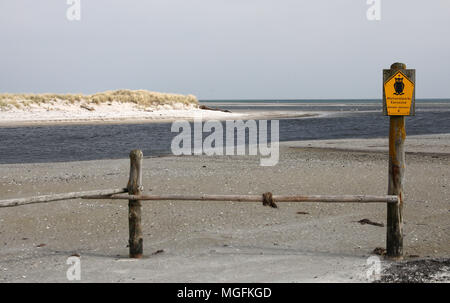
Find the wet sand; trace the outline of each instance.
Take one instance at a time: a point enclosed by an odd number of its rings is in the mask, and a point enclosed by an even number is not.
[[[366,282],[367,259],[376,247],[385,247],[386,228],[356,223],[363,218],[386,225],[386,204],[369,204],[279,203],[279,209],[264,207],[259,203],[143,201],[144,260],[128,260],[128,236],[127,201],[92,200],[72,200],[0,209],[0,282],[66,282],[67,258],[73,254],[81,255],[82,282]],[[174,193],[261,194],[268,191],[277,194],[387,194],[387,146],[384,139],[319,141],[287,142],[281,144],[280,162],[274,167],[259,167],[259,157],[241,156],[212,156],[154,157],[144,159],[144,190],[154,193]],[[404,242],[405,260],[450,258],[450,148],[450,135],[413,136],[407,139],[404,220]],[[0,165],[0,191],[2,199],[52,193],[124,187],[128,181],[129,159],[63,163]],[[390,261],[382,260],[382,268],[389,268]]]

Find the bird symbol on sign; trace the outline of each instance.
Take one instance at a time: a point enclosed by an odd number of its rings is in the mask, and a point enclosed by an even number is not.
[[[403,78],[401,77],[397,78],[395,78],[394,88],[395,90],[395,95],[401,95],[405,94],[403,92],[405,85],[403,82]]]

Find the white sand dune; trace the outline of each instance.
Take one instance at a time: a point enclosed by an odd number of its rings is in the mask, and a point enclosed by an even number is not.
[[[108,122],[153,122],[169,121],[179,119],[233,119],[238,117],[247,116],[243,113],[230,113],[219,111],[215,111],[200,109],[197,104],[188,104],[178,103],[143,107],[133,103],[112,102],[96,104],[87,104],[78,102],[72,104],[60,100],[40,105],[32,104],[27,107],[17,108],[12,108],[0,110],[0,125],[44,124],[67,123]]]
[[[200,104],[195,96],[154,92],[146,90],[132,90],[122,89],[120,90],[100,92],[91,95],[75,94],[0,94],[0,125],[7,126],[34,124],[89,123],[120,123],[173,121],[179,119],[233,119],[239,116],[246,116],[246,114],[238,114],[200,108]]]

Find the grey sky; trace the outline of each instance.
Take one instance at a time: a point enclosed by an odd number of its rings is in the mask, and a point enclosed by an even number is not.
[[[67,0],[0,0],[0,92],[78,92],[87,93],[122,88],[193,94],[202,99],[255,98],[381,98],[381,70],[397,60],[417,69],[417,98],[450,98],[450,0],[381,0],[381,21],[368,21],[366,17],[368,6],[365,0],[110,0],[81,0],[81,21],[66,20]]]

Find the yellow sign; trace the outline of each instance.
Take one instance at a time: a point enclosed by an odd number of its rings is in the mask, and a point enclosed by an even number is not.
[[[385,97],[387,110],[388,115],[410,115],[411,104],[413,99],[414,87],[414,83],[409,80],[403,73],[399,71],[392,77],[387,81],[384,84]]]

